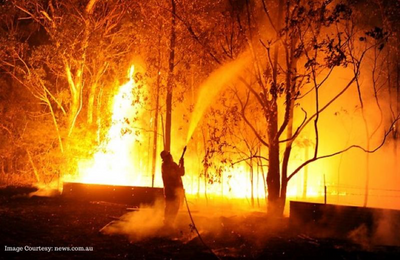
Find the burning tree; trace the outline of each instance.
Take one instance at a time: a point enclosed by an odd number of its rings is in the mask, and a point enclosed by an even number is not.
[[[101,133],[107,123],[102,115],[109,106],[109,96],[114,90],[116,79],[126,80],[125,70],[129,64],[133,50],[135,37],[132,23],[127,21],[129,6],[117,1],[107,2],[90,1],[84,5],[75,1],[8,1],[2,5],[3,26],[5,32],[1,39],[5,41],[1,65],[2,72],[6,75],[9,82],[26,88],[39,105],[28,112],[35,114],[27,116],[22,124],[30,125],[28,132],[35,141],[25,148],[33,169],[42,173],[54,174],[53,166],[66,167],[55,171],[72,172],[76,161],[76,156],[86,156],[92,145],[100,140],[105,135]],[[43,140],[44,150],[39,148],[37,140]],[[40,116],[44,120],[35,120]],[[95,131],[85,131],[91,128]],[[30,148],[35,151],[29,153]],[[40,139],[33,137],[39,135]]]
[[[384,44],[385,34],[375,34],[371,32],[359,32],[355,27],[353,10],[347,5],[341,3],[333,4],[331,0],[322,2],[317,1],[305,2],[300,1],[278,2],[275,8],[263,0],[262,7],[270,28],[276,33],[276,37],[270,35],[263,38],[262,25],[254,24],[256,14],[255,7],[248,4],[245,11],[248,19],[247,27],[248,43],[254,58],[254,80],[242,79],[243,84],[248,88],[245,99],[237,94],[240,104],[242,117],[250,127],[254,130],[253,124],[247,117],[246,110],[252,97],[262,110],[265,117],[267,128],[267,138],[263,138],[259,131],[254,131],[259,140],[268,147],[269,166],[267,179],[269,204],[269,211],[273,214],[281,214],[285,204],[288,181],[304,167],[317,160],[333,156],[344,152],[352,148],[359,148],[368,153],[375,152],[379,148],[371,149],[369,143],[371,136],[367,136],[367,145],[365,149],[357,145],[352,145],[342,150],[321,156],[319,149],[321,143],[319,121],[329,107],[354,85],[361,92],[360,77],[362,64],[368,52],[378,48]],[[291,171],[289,169],[289,163],[294,141],[303,134],[307,126],[312,124],[313,128],[315,145],[313,155]],[[321,97],[328,87],[326,83],[337,67],[351,68],[351,75],[345,85],[335,87],[336,93],[329,99],[325,101]],[[264,49],[264,56],[256,46],[252,35],[261,35],[258,39],[259,43]],[[307,107],[303,100],[307,100],[307,95],[313,95],[314,108]],[[303,113],[303,120],[296,123],[296,113]],[[382,145],[386,138],[388,132],[384,132],[383,140],[378,146]],[[393,125],[389,123],[388,127],[390,133]],[[270,13],[277,13],[276,18]],[[362,98],[360,93],[360,101],[362,106]]]
[[[243,59],[238,53],[247,49],[249,53],[243,56],[252,56],[252,63],[246,74],[239,76],[240,83],[233,87],[233,93],[238,102],[237,106],[242,119],[262,144],[268,148],[268,172],[266,181],[268,186],[268,210],[273,215],[281,215],[285,204],[288,181],[309,164],[318,160],[340,154],[354,148],[358,148],[368,153],[374,152],[382,146],[398,117],[398,113],[386,125],[387,130],[376,146],[372,149],[368,140],[366,148],[358,145],[351,145],[341,150],[321,155],[320,150],[321,143],[320,130],[320,120],[334,103],[353,88],[358,88],[361,105],[363,98],[361,93],[371,86],[360,84],[361,71],[366,58],[373,50],[380,51],[386,40],[386,34],[378,34],[373,31],[359,30],[355,21],[355,15],[351,5],[329,1],[274,1],[270,2],[232,1],[228,13],[222,16],[220,21],[222,38],[232,40],[221,43],[222,51],[218,52],[217,41],[213,49],[197,35],[194,23],[184,22],[189,31],[217,63],[222,64],[221,57],[236,59]],[[294,141],[308,131],[313,133],[314,150],[311,157],[293,169],[289,167]],[[343,85],[330,86],[336,71],[350,73]],[[260,118],[264,118],[264,129],[254,126]],[[326,99],[327,93],[335,93],[330,95]]]

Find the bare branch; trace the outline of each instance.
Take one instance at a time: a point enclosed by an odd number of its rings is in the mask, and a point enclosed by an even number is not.
[[[235,166],[233,165],[240,163],[244,161],[250,160],[254,158],[257,158],[262,159],[268,161],[269,161],[268,158],[261,156],[257,155],[254,155],[250,156],[246,158],[239,160],[235,162],[231,163],[231,166]]]
[[[326,81],[330,76],[333,71],[335,67],[332,67],[329,71],[327,75],[325,77],[317,86],[317,88],[320,88]],[[301,96],[299,97],[296,98],[299,99],[300,99],[304,97],[310,93],[312,92],[313,88],[311,88],[311,89]]]
[[[86,13],[91,14],[93,12],[94,6],[98,0],[90,0],[86,7],[86,10],[85,8]]]
[[[261,98],[257,92],[253,89],[249,83],[247,83],[245,79],[241,76],[238,77],[238,78],[247,88],[255,97],[260,104],[263,109],[264,109],[264,113],[268,112],[266,111],[266,107],[267,103],[266,105],[265,103]]]
[[[12,136],[12,134],[10,130],[2,124],[0,124],[0,128],[4,130],[11,136]]]
[[[312,158],[306,161],[293,171],[288,178],[288,181],[304,167],[309,164],[313,162],[318,160],[335,156],[341,154],[350,150],[354,148],[360,149],[366,153],[374,153],[380,149],[385,143],[388,136],[395,128],[395,124],[400,120],[400,116],[398,116],[392,123],[389,128],[389,130],[385,133],[383,138],[380,144],[375,148],[371,150],[369,150],[359,145],[352,145],[340,151],[334,153]]]
[[[302,122],[296,130],[293,136],[287,139],[279,141],[279,143],[287,142],[289,141],[293,141],[298,137],[300,130],[303,126],[306,121],[307,117],[307,113],[302,107],[301,109],[305,114],[305,116]]]
[[[303,130],[305,126],[317,116],[317,114],[321,113],[322,112],[327,108],[335,101],[346,92],[349,87],[353,84],[356,79],[357,76],[354,76],[342,90],[333,98],[324,106],[318,111],[309,118],[303,125],[300,129],[299,132]]]
[[[182,17],[177,14],[176,12],[172,12],[172,11],[168,9],[164,9],[166,10],[174,15],[186,28],[195,41],[199,43],[203,48],[203,49],[207,51],[207,52],[212,58],[212,59],[220,65],[222,65],[222,63],[216,56],[212,51],[208,44],[200,40],[200,37],[194,32],[193,28],[188,22],[184,21]]]
[[[270,23],[274,30],[277,34],[279,33],[275,26],[269,13],[269,11],[266,5],[265,0],[262,0],[263,8],[266,15]]]
[[[235,96],[236,96],[241,106],[241,115],[245,122],[251,129],[256,136],[262,144],[268,147],[269,147],[269,144],[265,141],[254,127],[248,120],[245,114],[245,110],[249,99],[249,94],[251,93],[248,93],[246,101],[246,104],[243,104],[242,100],[240,98],[237,93],[238,92],[235,92]]]

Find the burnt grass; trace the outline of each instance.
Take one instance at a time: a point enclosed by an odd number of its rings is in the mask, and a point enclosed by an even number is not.
[[[183,240],[175,236],[155,236],[134,242],[125,235],[107,235],[98,231],[111,221],[117,219],[127,212],[127,205],[102,202],[66,199],[61,196],[49,197],[30,197],[26,195],[33,189],[27,188],[8,187],[0,189],[0,259],[163,259],[342,259],[400,259],[400,247],[386,246],[371,246],[367,247],[356,244],[346,239],[314,237],[290,226],[287,218],[276,220],[269,219],[264,213],[256,212],[226,217],[214,217],[200,216],[196,218],[202,223],[218,223],[219,229],[207,233],[207,227],[201,232],[201,236],[206,245],[213,250],[207,249],[193,231],[193,238],[189,240]],[[94,251],[84,252],[40,252],[34,251],[6,252],[5,246],[12,247],[39,246],[62,247],[92,247]]]

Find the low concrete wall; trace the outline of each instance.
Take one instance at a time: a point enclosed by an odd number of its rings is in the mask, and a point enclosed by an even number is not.
[[[374,240],[385,241],[387,238],[391,243],[381,242],[378,243],[400,245],[400,211],[398,210],[372,208],[313,203],[290,201],[290,223],[292,227],[300,229],[306,233],[317,236],[330,236],[344,238],[348,238],[360,231],[361,235],[369,237]]]
[[[138,206],[146,204],[150,205],[154,204],[157,199],[163,200],[163,188],[142,187],[136,186],[103,185],[97,184],[74,183],[70,182],[66,182],[63,186],[62,196],[66,198],[79,199],[93,201],[103,201],[117,203],[121,203],[133,206]]]

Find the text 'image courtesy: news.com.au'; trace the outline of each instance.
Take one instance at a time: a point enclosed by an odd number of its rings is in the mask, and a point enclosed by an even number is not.
[[[18,252],[16,253],[23,252],[91,252],[93,251],[93,247],[73,247],[69,246],[65,247],[42,246],[4,246],[4,251],[7,252]]]

